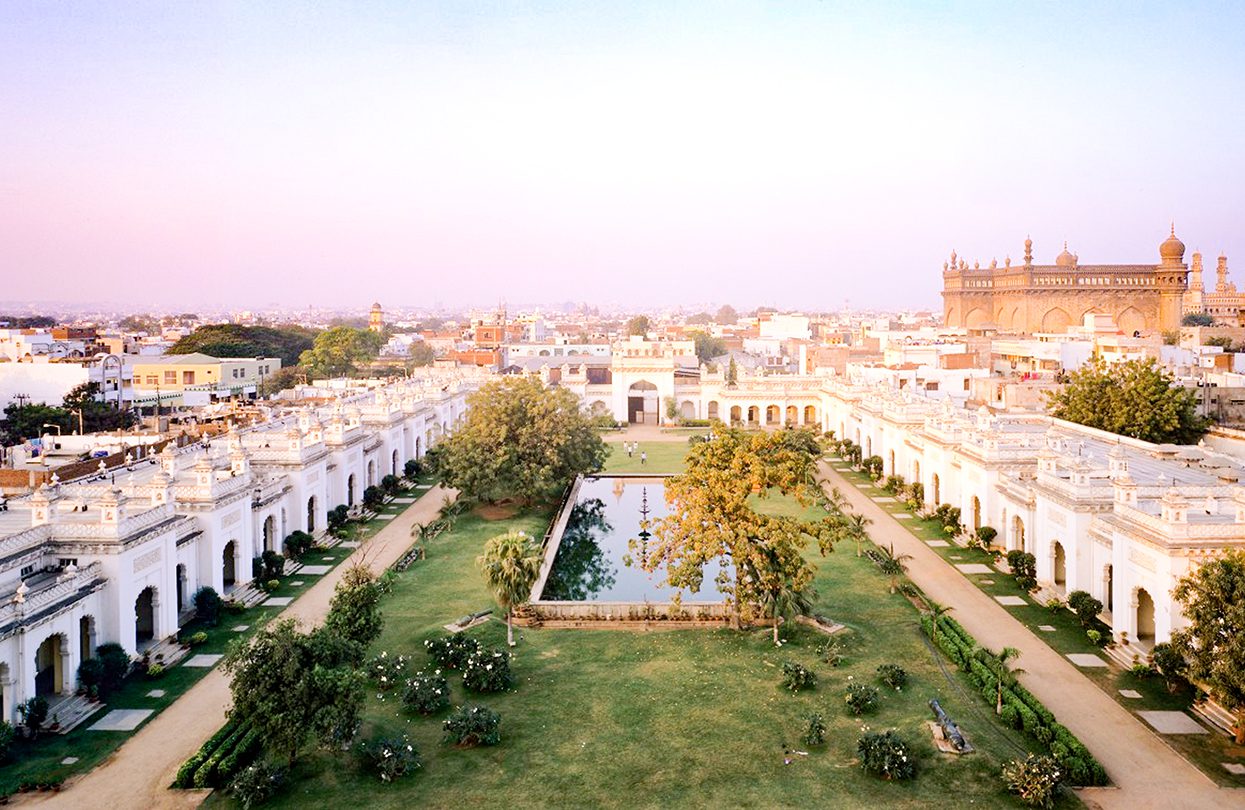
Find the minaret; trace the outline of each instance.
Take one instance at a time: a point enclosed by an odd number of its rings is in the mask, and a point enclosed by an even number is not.
[[[384,322],[383,311],[378,301],[372,305],[369,315],[369,330],[378,334],[383,332],[384,328]]]
[[[1202,253],[1195,251],[1192,255],[1191,260],[1189,291],[1204,292],[1203,278],[1203,274]]]
[[[1159,331],[1165,331],[1179,329],[1183,313],[1183,298],[1189,281],[1189,268],[1184,262],[1185,244],[1175,235],[1173,223],[1169,237],[1159,245],[1160,262],[1155,271],[1155,280],[1159,290]]]
[[[1216,271],[1217,273],[1216,292],[1229,292],[1230,290],[1227,278],[1228,270],[1226,256],[1221,254],[1218,258]]]

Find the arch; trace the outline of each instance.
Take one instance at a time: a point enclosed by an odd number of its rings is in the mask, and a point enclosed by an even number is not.
[[[222,583],[225,591],[227,592],[232,589],[236,582],[237,574],[237,543],[233,539],[226,543],[222,553]]]
[[[1046,312],[1042,317],[1041,326],[1041,331],[1046,332],[1063,332],[1072,324],[1072,320],[1068,313],[1059,307],[1054,307]]]
[[[1117,317],[1117,325],[1121,331],[1126,334],[1130,334],[1135,331],[1145,331],[1149,328],[1147,320],[1143,314],[1136,308],[1132,306],[1127,306]]]
[[[753,405],[748,407],[747,416],[747,420],[749,424],[755,424],[759,422],[760,412],[758,406]]]
[[[896,475],[896,461],[895,452],[893,449],[888,452],[889,464],[889,475]]]
[[[415,442],[415,458],[417,459],[422,458],[423,453],[422,446],[422,442],[421,437],[416,437]]]
[[[689,400],[685,400],[680,406],[680,416],[684,419],[695,419],[696,417],[694,403]]]
[[[44,697],[63,693],[65,689],[65,663],[66,641],[63,634],[57,633],[48,636],[38,647],[35,654],[35,695]]]
[[[310,496],[307,502],[306,509],[306,524],[308,533],[314,533],[316,529],[316,496]]]
[[[711,420],[715,420],[719,419],[719,403],[715,400],[711,400],[707,406],[707,418]]]
[[[864,458],[870,458],[873,454],[872,449],[872,440],[871,436],[865,436]]]
[[[81,616],[78,623],[79,639],[79,660],[84,661],[92,657],[92,652],[95,648],[97,631],[95,618],[91,615]]]
[[[1104,571],[1104,575],[1105,591],[1103,601],[1108,612],[1113,612],[1113,597],[1114,591],[1113,564],[1106,564]]]
[[[971,504],[972,516],[972,527],[975,533],[981,527],[981,504],[979,498],[973,495]]]
[[[609,409],[606,403],[601,400],[594,400],[590,406],[590,413],[594,416],[603,416],[608,414]]]
[[[989,321],[990,317],[988,312],[980,308],[974,308],[967,313],[964,319],[964,326],[970,328],[978,326]]]
[[[262,547],[264,551],[275,550],[276,534],[275,516],[270,514],[265,519],[262,525]]]
[[[658,418],[658,387],[648,380],[640,380],[628,386],[627,399],[628,422],[634,424],[657,424]]]
[[[155,637],[155,588],[149,585],[139,593],[135,600],[135,635],[136,647],[142,649],[153,641]]]
[[[932,490],[932,503],[938,505],[942,504],[940,484],[940,474],[934,473],[931,480]]]
[[[176,602],[178,615],[185,611],[189,601],[187,568],[185,564],[178,564],[175,569]]]
[[[955,307],[952,307],[947,310],[945,322],[949,326],[963,325],[959,321],[959,314]]]
[[[766,405],[765,418],[765,424],[769,425],[778,424],[780,420],[780,409],[778,405],[774,404]]]
[[[817,423],[816,407],[812,405],[807,405],[804,409],[804,424],[808,425],[812,425]]]
[[[391,474],[397,477],[400,473],[399,468],[399,454],[397,449],[393,449],[391,457],[392,459],[391,470]]]
[[[1136,637],[1138,641],[1145,643],[1153,643],[1155,636],[1155,605],[1152,597],[1145,588],[1138,588],[1136,592]]]
[[[355,502],[355,477],[353,473],[348,475],[347,482],[346,502],[347,506],[353,506]]]
[[[366,476],[367,486],[372,486],[376,484],[376,465],[374,460],[368,460],[366,468]]]
[[[739,424],[742,420],[742,411],[741,406],[735,405],[730,408],[730,422],[733,426]]]
[[[1062,589],[1066,587],[1066,552],[1061,542],[1055,540],[1053,550],[1054,561],[1053,564],[1053,580],[1056,587]]]
[[[911,483],[919,483],[922,481],[921,474],[921,465],[919,459],[914,459],[912,463],[912,472]]]
[[[1022,519],[1020,515],[1014,515],[1012,526],[1012,543],[1010,548],[1014,549],[1027,550],[1025,547],[1025,527]]]
[[[786,424],[794,426],[799,424],[799,410],[797,406],[793,405],[789,405],[786,409]]]

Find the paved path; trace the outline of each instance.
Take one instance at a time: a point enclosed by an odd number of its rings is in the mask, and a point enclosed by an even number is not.
[[[19,794],[13,799],[25,799],[28,804],[52,808],[89,808],[128,810],[139,808],[196,808],[210,791],[168,791],[179,765],[224,723],[230,700],[228,679],[219,666],[151,721],[94,770],[70,782],[57,794]],[[334,587],[351,563],[361,559],[378,573],[399,557],[411,546],[410,527],[434,517],[451,491],[438,486],[430,490],[328,574],[313,585],[280,614],[280,618],[296,618],[308,625],[318,624],[327,613]]]
[[[893,544],[896,552],[910,554],[908,577],[932,599],[955,608],[954,618],[984,646],[997,650],[1007,645],[1021,650],[1019,680],[1055,714],[1087,747],[1104,766],[1116,788],[1079,790],[1078,795],[1091,808],[1140,810],[1147,807],[1167,810],[1245,807],[1245,790],[1219,787],[1155,736],[1143,723],[1085,677],[1070,662],[1046,644],[909,531],[903,525],[824,461],[819,467],[825,483],[839,487],[853,510],[873,520],[869,534],[876,543]]]

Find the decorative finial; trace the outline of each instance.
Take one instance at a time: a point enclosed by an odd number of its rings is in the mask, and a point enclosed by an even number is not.
[[[1171,223],[1171,228],[1170,233],[1173,238],[1175,236],[1174,229],[1174,219]]]

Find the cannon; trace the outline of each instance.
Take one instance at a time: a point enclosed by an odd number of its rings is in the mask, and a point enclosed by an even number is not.
[[[956,724],[945,712],[940,705],[937,699],[930,699],[929,704],[935,715],[938,723],[942,730],[944,736],[959,753],[967,753],[973,750],[972,746],[966,740]]]
[[[456,623],[460,627],[464,627],[479,618],[489,615],[493,612],[492,609],[487,609],[459,618]]]

